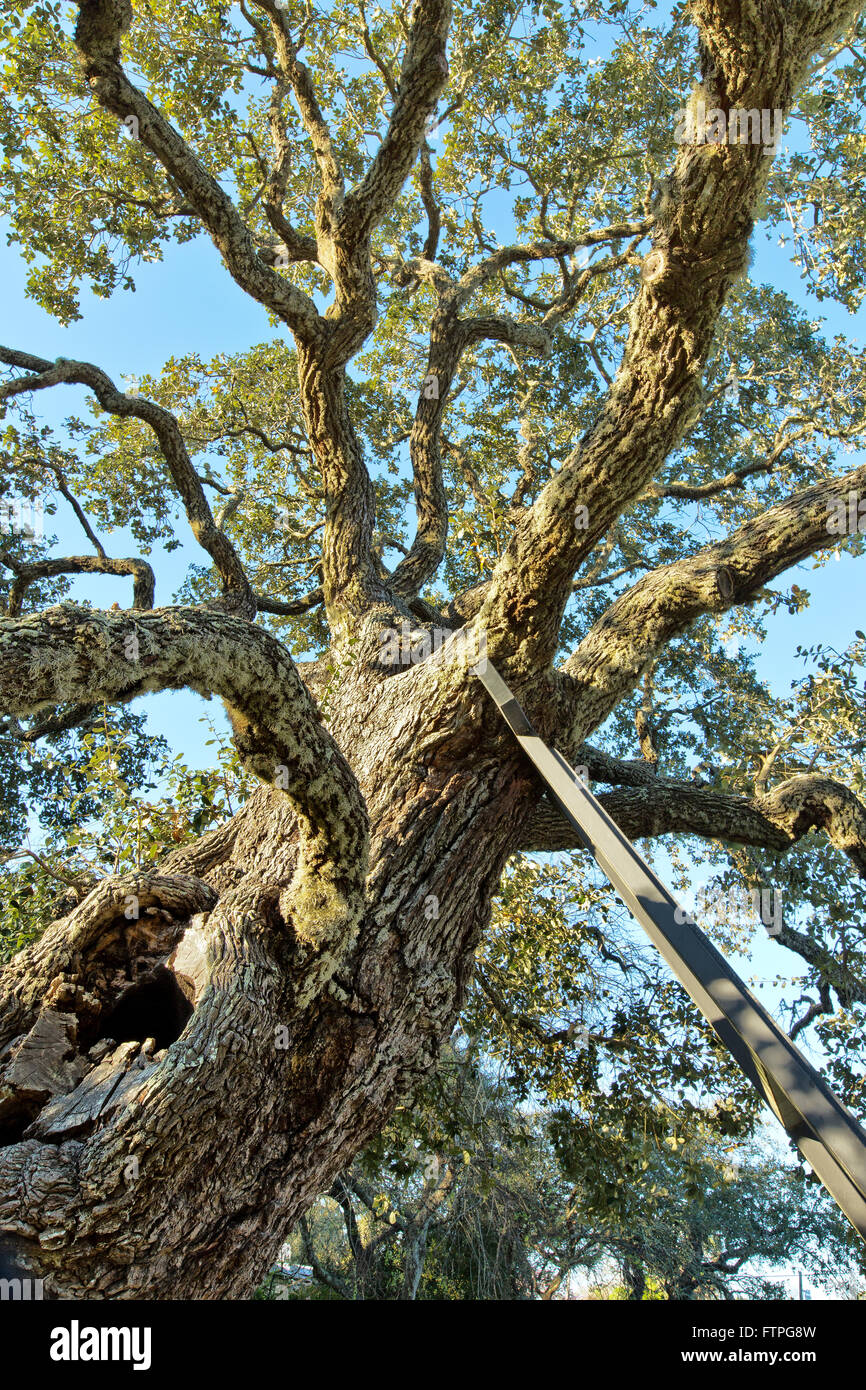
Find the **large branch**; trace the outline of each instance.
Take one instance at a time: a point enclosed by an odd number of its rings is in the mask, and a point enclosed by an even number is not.
[[[459,318],[457,311],[461,301],[460,287],[444,274],[431,276],[439,291],[439,301],[431,322],[427,369],[410,436],[410,457],[412,465],[416,514],[416,534],[408,554],[402,559],[391,577],[391,589],[397,594],[410,599],[434,576],[445,554],[448,525],[448,507],[442,469],[441,432],[443,416],[462,354],[469,345],[486,340],[517,346],[545,354],[550,348],[550,337],[541,326],[496,315]],[[399,274],[404,284],[410,273],[409,267],[401,267]]]
[[[730,845],[749,845],[777,852],[788,850],[810,831],[822,830],[834,846],[847,856],[859,876],[866,880],[866,808],[846,786],[823,776],[811,775],[790,779],[769,793],[752,801],[736,795],[692,786],[686,783],[659,782],[657,786],[602,794],[599,800],[631,840],[673,833],[692,834]],[[815,970],[822,988],[833,986],[845,1004],[866,1001],[866,986],[861,978],[821,942],[784,920],[776,935],[777,942],[799,955]],[[581,848],[573,829],[554,806],[543,801],[536,809],[526,833],[525,850],[551,852]]]
[[[77,0],[79,15],[75,31],[75,42],[86,83],[102,107],[122,121],[134,116],[136,136],[151,151],[184,195],[215,243],[238,285],[300,335],[316,336],[321,330],[321,319],[312,300],[259,258],[254,239],[235,205],[168,120],[127,77],[120,62],[120,42],[133,20],[131,0]]]
[[[321,192],[316,205],[317,258],[335,283],[335,301],[322,324],[322,365],[343,367],[376,324],[376,288],[370,260],[370,237],[392,209],[424,142],[426,123],[447,80],[446,42],[451,15],[451,0],[416,0],[408,35],[403,67],[386,133],[362,180],[346,193],[343,171],[329,126],[320,106],[311,72],[297,57],[304,36],[293,42],[288,17],[273,0],[256,0],[257,7],[268,14],[281,78],[291,86],[319,168]]]
[[[326,235],[330,232],[332,220],[342,206],[344,195],[344,178],[328,124],[320,107],[311,72],[297,57],[302,39],[293,44],[288,18],[272,0],[255,0],[257,7],[269,15],[279,69],[291,86],[319,169],[322,190],[317,211],[318,230]]]
[[[814,828],[823,830],[835,847],[846,855],[860,877],[866,878],[866,809],[853,792],[837,781],[818,775],[809,775],[788,779],[756,802],[767,817],[795,843],[803,835]]]
[[[353,242],[366,241],[389,212],[414,164],[424,140],[426,124],[447,81],[448,67],[445,51],[452,11],[451,0],[416,0],[411,20],[408,40],[394,105],[386,133],[366,173],[358,185],[347,193],[341,215],[341,236]]]
[[[841,783],[816,774],[790,778],[769,793],[751,800],[738,795],[661,779],[652,785],[600,794],[599,801],[631,840],[670,834],[689,834],[731,845],[748,845],[778,853],[788,850],[810,831],[821,830],[835,847],[844,853],[861,879],[866,879],[866,808],[855,794]],[[774,935],[779,944],[799,955],[816,973],[825,1001],[814,1005],[798,1025],[798,1031],[821,1012],[830,1012],[828,989],[832,987],[846,1007],[856,1001],[866,1004],[866,984],[846,960],[818,939],[784,919]],[[538,804],[527,827],[522,848],[529,852],[557,852],[582,848],[573,829],[555,806],[544,800]]]
[[[116,615],[64,604],[21,619],[0,619],[0,706],[14,716],[29,716],[45,708],[83,701],[125,702],[145,693],[187,687],[207,696],[215,694],[224,699],[242,762],[255,776],[286,793],[300,828],[300,858],[294,878],[280,904],[298,939],[319,961],[305,980],[305,988],[319,988],[324,974],[330,975],[354,936],[363,908],[369,840],[367,810],[354,774],[330,734],[285,648],[262,629],[233,615],[198,609],[174,608]]]
[[[325,600],[321,585],[302,597],[294,600],[280,600],[260,595],[256,596],[257,612],[281,616],[295,616],[305,613],[318,606]]]
[[[198,542],[210,556],[223,582],[225,594],[233,607],[250,617],[255,615],[255,602],[248,579],[233,544],[215,522],[201,483],[190,459],[176,418],[162,407],[139,396],[129,396],[119,391],[107,374],[93,364],[60,358],[55,362],[1,346],[0,361],[30,373],[0,384],[0,403],[16,395],[47,388],[62,383],[86,385],[91,389],[104,410],[122,418],[138,418],[152,429],[184,506],[190,526]]]
[[[800,491],[734,531],[728,538],[649,574],[618,598],[598,620],[566,663],[565,672],[572,680],[575,721],[566,746],[579,744],[634,686],[662,647],[705,612],[719,613],[748,601],[774,577],[820,549],[840,544],[829,524],[838,505],[845,507],[850,493],[866,490],[866,465],[840,478]]]
[[[750,802],[747,798],[672,780],[655,779],[653,784],[625,790],[621,788],[599,794],[598,800],[630,840],[649,838],[673,833],[692,834],[729,843],[765,847],[779,852],[795,842],[790,832],[770,819],[757,802]],[[529,852],[554,852],[582,848],[576,832],[552,803],[544,799],[538,804],[527,827],[522,850]]]
[[[133,576],[134,582],[132,607],[140,611],[153,608],[155,592],[155,579],[152,567],[145,560],[135,557],[113,559],[103,555],[48,558],[33,562],[24,562],[0,552],[0,563],[13,571],[15,579],[10,589],[8,608],[9,617],[19,616],[27,588],[38,579],[68,574],[95,573]]]
[[[129,0],[80,0],[76,42],[85,76],[101,104],[120,118],[136,117],[138,136],[183,191],[221,252],[237,283],[290,326],[297,340],[301,397],[311,447],[323,479],[327,513],[322,552],[324,599],[336,640],[346,636],[359,612],[388,599],[373,552],[374,492],[345,401],[344,367],[372,330],[376,319],[376,289],[370,259],[370,235],[392,206],[417,157],[428,118],[448,77],[444,52],[450,14],[450,0],[417,0],[410,28],[404,63],[387,132],[363,180],[344,197],[341,168],[307,68],[296,59],[300,41],[293,43],[286,14],[271,0],[256,0],[257,8],[268,15],[277,65],[272,75],[292,87],[318,162],[323,187],[316,210],[317,258],[335,282],[335,302],[323,319],[309,299],[264,264],[236,207],[162,114],[130,83],[120,63],[120,39],[132,20]],[[290,256],[313,252],[284,220],[281,203],[288,155],[280,117],[279,94],[270,114],[277,141],[277,162],[267,184],[270,222],[283,234]],[[263,37],[266,56],[271,44]]]
[[[657,779],[653,785],[604,792],[597,798],[630,840],[673,834],[691,834],[729,844],[748,845],[782,853],[812,830],[823,830],[833,845],[847,856],[860,877],[866,879],[866,808],[851,790],[834,780],[816,774],[791,778],[767,794],[753,799],[680,781]],[[574,830],[555,806],[545,800],[536,806],[521,848],[528,852],[552,852],[582,848]]]
[[[337,642],[352,637],[357,618],[375,604],[391,604],[391,598],[381,576],[373,544],[376,511],[374,488],[363,458],[362,447],[348,410],[344,364],[329,365],[318,351],[298,343],[298,357],[300,395],[313,454],[321,475],[326,510],[321,545],[322,591],[332,634]]]
[[[300,393],[310,444],[323,481],[326,515],[322,544],[323,595],[330,626],[337,642],[350,636],[358,616],[373,605],[391,603],[374,554],[375,494],[346,402],[345,365],[373,329],[377,316],[376,289],[370,256],[370,236],[391,209],[417,157],[424,136],[425,124],[448,77],[444,51],[451,11],[449,0],[417,0],[411,23],[404,64],[386,134],[363,180],[346,194],[340,162],[308,68],[297,57],[300,42],[293,42],[287,18],[272,0],[257,0],[258,8],[269,14],[279,70],[293,91],[319,167],[321,187],[316,209],[318,259],[334,281],[335,299],[318,338],[297,334]]]
[[[482,314],[461,318],[457,315],[486,283],[505,266],[562,257],[582,246],[598,245],[628,235],[642,235],[652,224],[651,217],[641,222],[612,224],[570,240],[547,240],[497,249],[457,279],[425,256],[402,262],[384,259],[395,284],[408,287],[420,280],[432,285],[439,301],[431,323],[427,368],[410,438],[416,511],[416,534],[408,556],[398,566],[391,581],[394,592],[406,597],[414,596],[434,576],[445,554],[448,524],[447,499],[442,478],[441,425],[450,390],[464,348],[486,339],[546,354],[551,346],[550,328],[565,311],[565,302],[548,308],[543,324],[515,320],[510,316]],[[567,302],[572,306],[592,276],[587,270],[568,287]]]
[[[681,145],[671,175],[664,181],[654,224],[653,248],[642,264],[642,285],[631,309],[629,338],[619,370],[595,421],[517,527],[496,568],[480,614],[491,658],[517,681],[549,662],[555,650],[559,625],[576,569],[626,506],[640,492],[680,440],[700,391],[700,378],[725,298],[735,278],[746,269],[754,208],[765,187],[772,159],[760,144],[707,144]],[[781,109],[787,113],[812,57],[829,32],[839,30],[859,8],[848,0],[819,5],[820,23],[778,0],[761,0],[746,11],[697,0],[690,10],[704,45],[703,83],[694,93],[711,108]],[[584,529],[574,526],[577,505],[588,509],[589,525]]]
[[[315,238],[299,233],[285,215],[284,206],[292,160],[292,145],[288,137],[283,107],[284,83],[276,82],[273,88],[269,105],[270,128],[275,150],[275,162],[267,172],[264,199],[264,208],[270,225],[283,239],[284,253],[290,261],[308,260],[318,262],[318,246]]]

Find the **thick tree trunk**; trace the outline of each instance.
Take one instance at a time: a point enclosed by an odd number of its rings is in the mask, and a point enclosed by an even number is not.
[[[627,1292],[628,1301],[642,1301],[646,1290],[646,1275],[643,1267],[638,1260],[625,1260],[623,1270]]]
[[[298,836],[286,798],[268,787],[258,790],[232,823],[173,856],[150,878],[106,881],[8,967],[3,978],[0,1185],[0,1226],[22,1267],[45,1279],[46,1296],[166,1299],[248,1297],[292,1226],[431,1066],[459,1011],[492,894],[536,794],[483,705],[480,687],[430,688],[435,674],[413,667],[382,684],[346,683],[334,725],[370,807],[372,845],[367,910],[354,947],[323,991],[306,1003],[309,949],[294,939],[288,920]]]

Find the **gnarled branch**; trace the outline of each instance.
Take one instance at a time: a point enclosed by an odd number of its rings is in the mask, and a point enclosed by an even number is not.
[[[134,583],[132,608],[138,610],[147,610],[153,607],[155,592],[155,577],[152,567],[145,561],[136,557],[112,559],[103,554],[95,556],[75,556],[42,559],[34,562],[24,562],[0,552],[0,563],[14,571],[15,579],[10,590],[8,606],[9,617],[19,616],[27,588],[39,579],[67,574],[96,573],[133,576]]]
[[[517,526],[495,570],[480,613],[490,655],[506,677],[518,682],[553,657],[561,618],[577,567],[630,501],[637,496],[681,438],[700,389],[700,377],[728,290],[747,265],[754,208],[765,186],[771,161],[757,144],[682,145],[661,191],[653,228],[653,249],[643,262],[641,287],[630,311],[630,333],[621,365],[593,424]],[[857,8],[845,2],[821,7],[822,21],[805,22],[777,0],[763,0],[746,11],[724,12],[713,3],[698,4],[693,11],[708,58],[697,97],[726,109],[737,99],[751,107],[787,110],[828,25],[841,27]],[[589,526],[577,529],[574,523],[577,504],[588,508]]]
[[[132,7],[128,0],[78,0],[79,15],[75,31],[75,42],[84,79],[102,107],[123,121],[130,116],[136,117],[138,138],[152,152],[183,194],[216,245],[238,285],[301,335],[315,336],[320,330],[321,320],[313,300],[265,264],[258,254],[255,241],[234,203],[196,156],[176,129],[128,78],[120,62],[120,40],[132,23]]]
[[[238,617],[202,609],[173,608],[132,615],[114,615],[65,604],[22,619],[0,619],[0,706],[17,717],[84,698],[111,703],[126,702],[148,692],[187,687],[205,695],[218,694],[225,702],[242,762],[253,774],[285,793],[297,818],[301,854],[292,883],[280,903],[299,940],[318,963],[305,980],[305,990],[317,991],[336,966],[354,936],[362,912],[368,852],[368,818],[365,804],[353,772],[326,728],[286,649],[269,634]]]
[[[138,418],[152,429],[184,506],[193,534],[213,561],[232,607],[252,618],[255,612],[252,590],[234,546],[215,523],[201,483],[189,457],[177,420],[170,412],[153,402],[120,392],[104,371],[93,364],[61,358],[54,362],[5,347],[0,347],[0,361],[31,373],[0,384],[0,402],[23,393],[47,388],[61,383],[86,385],[91,389],[104,410],[121,418]]]
[[[650,573],[619,597],[595,624],[566,663],[565,671],[574,681],[573,697],[580,716],[570,737],[577,743],[599,724],[632,687],[660,649],[704,612],[719,613],[750,600],[767,582],[815,551],[839,543],[828,524],[834,508],[845,501],[851,491],[866,488],[866,465],[828,483],[801,490],[733,532],[728,538]]]

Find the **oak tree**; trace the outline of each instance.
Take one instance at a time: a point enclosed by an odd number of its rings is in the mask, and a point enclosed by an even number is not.
[[[760,637],[768,617],[809,597],[773,584],[806,558],[863,546],[827,524],[866,482],[836,457],[865,430],[863,362],[783,292],[748,278],[755,221],[792,226],[791,250],[815,294],[856,306],[862,293],[862,138],[851,133],[865,93],[860,20],[851,0],[694,0],[656,25],[635,24],[621,0],[403,4],[370,12],[358,2],[82,0],[73,5],[13,0],[3,6],[3,209],[29,267],[28,292],[65,323],[76,320],[82,283],[105,295],[131,286],[133,264],[197,237],[273,324],[276,337],[241,354],[172,358],[158,378],[123,390],[123,361],[48,360],[33,343],[1,348],[4,469],[22,500],[53,489],[81,524],[87,553],[60,555],[19,535],[4,536],[0,684],[6,746],[91,756],[81,744],[99,716],[153,692],[184,688],[223,700],[251,791],[238,810],[116,873],[109,864],[67,874],[42,932],[4,967],[0,1005],[0,1231],[15,1260],[60,1297],[228,1298],[250,1292],[289,1231],[430,1070],[463,1005],[505,864],[517,853],[576,848],[472,672],[482,653],[504,674],[542,734],[590,775],[627,835],[703,842],[750,886],[787,861],[786,892],[809,919],[786,918],[779,939],[808,965],[812,1018],[852,1009],[847,1047],[865,994],[861,933],[836,942],[850,873],[866,874],[866,811],[860,798],[862,636],[845,653],[812,652],[814,671],[783,699],[723,637]],[[174,602],[158,604],[153,549],[175,547],[175,505],[203,553]],[[70,574],[133,580],[128,608],[62,601]],[[785,155],[756,137],[762,111],[807,121],[812,145]],[[39,420],[39,402],[73,386],[93,410],[58,430]],[[676,141],[683,105],[729,118],[725,135]],[[140,554],[109,556],[102,533],[126,526]]]

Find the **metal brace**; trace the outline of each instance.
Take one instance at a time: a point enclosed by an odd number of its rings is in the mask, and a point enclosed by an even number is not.
[[[821,1076],[748,989],[707,936],[694,923],[676,921],[679,904],[566,761],[536,734],[521,705],[488,659],[472,669],[497,704],[499,711],[541,776],[553,798],[624,903],[649,936],[673,972],[861,1237],[866,1241],[866,1134]]]

